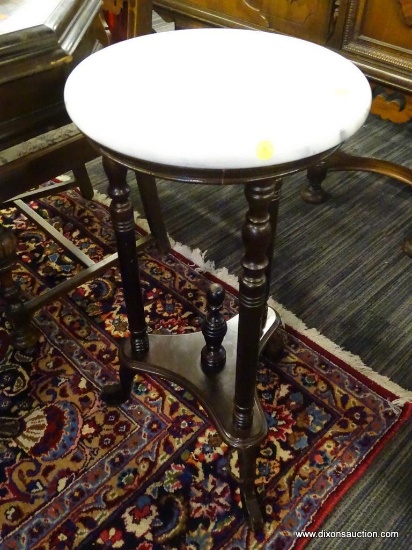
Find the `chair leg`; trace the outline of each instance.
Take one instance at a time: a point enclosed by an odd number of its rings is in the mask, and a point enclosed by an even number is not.
[[[326,163],[323,162],[319,164],[309,167],[307,171],[307,181],[306,185],[302,188],[301,192],[301,196],[302,200],[308,203],[313,204],[320,204],[324,202],[327,196],[327,195],[322,186],[322,181],[326,178],[327,174],[327,168]]]
[[[17,254],[17,241],[16,237],[12,231],[0,226],[0,286],[2,295],[6,303],[6,314],[12,325],[13,331],[13,340],[12,344],[14,348],[23,350],[32,348],[38,342],[38,335],[31,322],[31,318],[21,298],[18,285],[14,282],[12,274],[16,262]]]
[[[158,247],[162,253],[169,251],[171,247],[165,226],[156,184],[155,178],[151,175],[135,172],[136,179],[139,189],[145,214],[152,234],[156,239]]]
[[[317,165],[309,167],[307,174],[308,181],[301,191],[301,196],[304,201],[308,203],[317,204],[323,203],[327,196],[321,185],[326,176],[328,171],[362,171],[384,175],[397,180],[408,185],[412,185],[412,169],[389,161],[367,157],[363,157],[351,155],[339,150],[334,152],[331,156],[321,163]],[[402,249],[406,255],[412,257],[412,237],[408,237],[402,245]]]
[[[86,168],[84,165],[80,165],[72,170],[81,193],[84,198],[90,200],[92,199],[94,194],[94,190],[91,182]]]

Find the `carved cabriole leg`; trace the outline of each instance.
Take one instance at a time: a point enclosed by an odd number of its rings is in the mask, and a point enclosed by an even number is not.
[[[112,200],[110,208],[116,239],[118,256],[129,325],[131,350],[134,358],[142,359],[150,347],[147,335],[142,292],[140,283],[134,219],[132,203],[129,198],[130,190],[126,180],[127,168],[107,158],[103,158],[103,165],[109,181],[108,194]],[[126,400],[130,395],[134,374],[127,366],[121,363],[120,368],[120,385],[115,384],[107,386],[104,390],[102,397],[107,403],[118,404]]]
[[[327,173],[327,166],[325,162],[320,163],[309,167],[307,171],[307,183],[301,191],[301,196],[304,201],[311,204],[319,204],[323,203],[326,198],[327,194],[322,187],[322,183],[326,177]]]
[[[38,336],[37,332],[31,323],[31,318],[20,297],[19,289],[18,285],[14,282],[12,274],[15,264],[17,256],[17,241],[16,237],[12,231],[0,226],[0,286],[2,294],[6,302],[6,314],[13,327],[12,344],[14,348],[23,350],[32,348],[38,342]]]
[[[255,487],[256,461],[257,448],[255,445],[251,447],[243,448],[238,449],[239,465],[239,471],[240,475],[239,482],[243,504],[252,530],[257,531],[261,530],[263,526],[263,518],[257,496]]]
[[[259,356],[259,342],[266,309],[266,298],[267,294],[266,279],[266,272],[268,264],[267,253],[271,237],[271,227],[269,211],[276,187],[276,180],[270,179],[245,185],[245,194],[249,207],[242,233],[245,252],[242,261],[243,273],[240,278],[239,293],[239,319],[234,410],[234,426],[240,430],[248,430],[252,424],[256,382],[256,378]]]

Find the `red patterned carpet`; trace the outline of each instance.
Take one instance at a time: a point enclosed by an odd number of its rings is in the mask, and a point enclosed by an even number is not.
[[[193,549],[282,549],[303,547],[306,540],[298,537],[297,531],[316,528],[411,413],[411,406],[394,404],[397,396],[377,385],[291,327],[285,327],[286,348],[278,363],[263,355],[258,377],[259,394],[268,419],[269,435],[260,449],[257,466],[257,486],[262,499],[265,522],[264,532],[254,535],[245,524],[236,478],[237,458],[221,441],[204,412],[189,393],[175,385],[153,377],[137,375],[131,400],[119,407],[109,409],[98,397],[104,383],[116,379],[118,342],[127,332],[120,280],[115,268],[40,311],[33,319],[41,334],[38,346],[29,353],[12,351],[4,313],[0,325],[0,414],[3,423],[12,417],[20,422],[17,436],[0,438],[0,547],[4,550],[119,548],[124,550]],[[161,256],[153,247],[140,255],[147,318],[152,331],[183,333],[198,330],[205,311],[205,291],[212,276],[176,253]],[[10,208],[1,212],[3,224],[15,227],[20,241],[19,262],[16,275],[26,294],[31,296],[73,274],[79,267],[32,225]],[[115,249],[107,207],[85,200],[73,191],[37,202],[38,213],[49,218],[95,260]],[[228,319],[237,312],[236,291],[227,285],[224,312]]]

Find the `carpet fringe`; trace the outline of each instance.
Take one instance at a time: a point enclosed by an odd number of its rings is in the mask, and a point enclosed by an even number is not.
[[[412,392],[405,389],[387,377],[378,373],[364,363],[360,357],[339,346],[314,328],[308,328],[304,322],[280,304],[270,298],[269,303],[279,314],[283,323],[290,326],[301,334],[309,339],[347,364],[352,368],[360,373],[371,381],[377,384],[386,390],[398,396],[392,403],[400,406],[412,401]]]
[[[94,190],[93,199],[91,200],[95,200],[97,202],[106,206],[110,206],[111,200],[107,195],[96,190]]]
[[[314,328],[308,328],[306,324],[293,313],[270,297],[268,304],[276,310],[282,319],[282,323],[288,325],[346,363],[371,381],[397,396],[393,404],[401,406],[409,402],[412,403],[412,392],[403,388],[389,378],[376,372],[372,368],[365,365],[360,357],[346,350],[333,342]],[[215,263],[206,259],[207,250],[192,249],[185,245],[176,241],[169,236],[173,250],[177,252],[194,263],[201,269],[210,273],[238,291],[238,277],[229,272],[227,268],[216,268]],[[147,221],[135,210],[135,222],[145,231],[150,231]],[[110,197],[95,190],[94,199],[99,202],[106,205],[110,205]]]
[[[389,378],[376,372],[365,364],[360,357],[346,350],[333,342],[314,328],[308,328],[306,324],[293,313],[270,297],[268,304],[279,313],[282,323],[288,325],[346,363],[352,368],[360,373],[371,381],[397,396],[393,404],[401,406],[408,402],[412,402],[412,392],[404,389]],[[195,263],[201,268],[238,290],[238,278],[232,274],[225,268],[216,269],[214,263],[205,259],[207,251],[202,252],[199,248],[193,250],[186,246],[176,242],[176,249],[174,244],[173,249]]]

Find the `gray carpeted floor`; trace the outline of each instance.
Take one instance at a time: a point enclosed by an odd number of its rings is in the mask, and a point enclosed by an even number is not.
[[[306,176],[299,174],[285,180],[281,204],[278,234],[271,288],[273,297],[303,320],[309,327],[313,327],[342,347],[360,356],[367,365],[407,389],[412,390],[412,260],[402,253],[401,244],[407,236],[412,236],[412,188],[383,176],[357,172],[350,173],[336,172],[329,175],[325,183],[330,198],[322,205],[312,206],[300,201],[299,190]],[[363,538],[352,540],[350,546],[354,548],[379,548],[408,549],[412,547],[412,478],[410,471],[412,444],[412,427],[410,421],[385,448],[364,475],[336,507],[322,528],[331,531],[399,531],[399,538],[390,540]],[[244,218],[245,204],[242,188],[234,186],[225,188],[165,182],[159,182],[158,186],[168,230],[174,239],[191,247],[207,251],[206,258],[215,262],[217,267],[225,266],[234,273],[239,273],[239,261],[242,249],[240,230]],[[350,153],[381,158],[412,167],[411,142],[412,124],[396,125],[371,115],[363,127],[343,148]],[[107,184],[98,160],[89,166],[95,188],[105,193]],[[348,542],[340,538],[311,541],[309,548],[348,548]],[[132,174],[129,174],[135,208],[142,211]],[[154,112],[158,112],[160,128],[162,113],[153,106]]]

